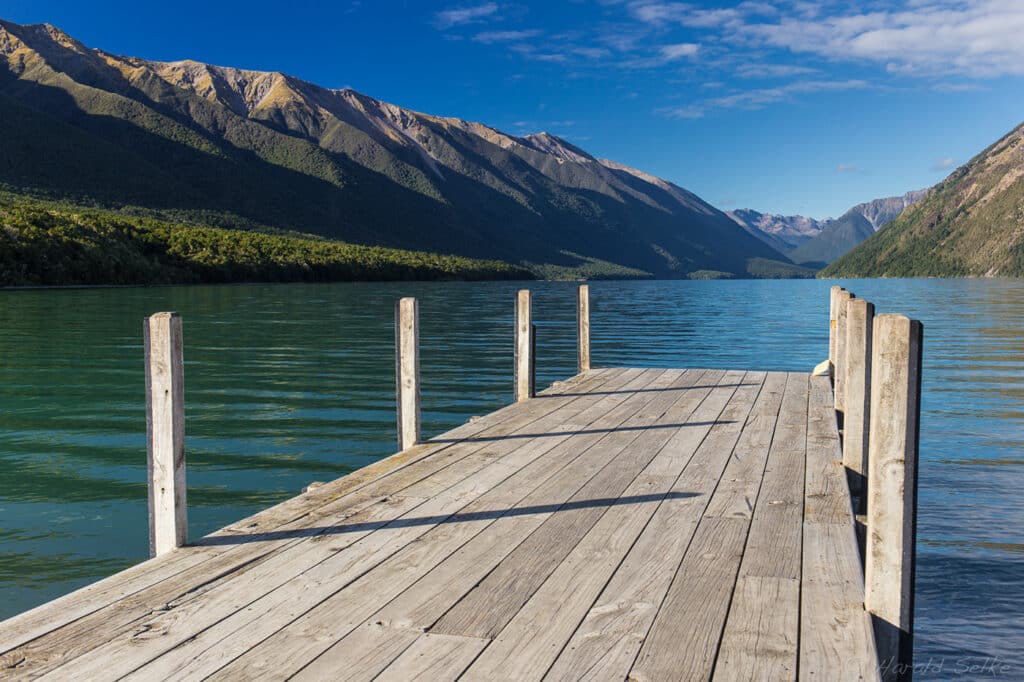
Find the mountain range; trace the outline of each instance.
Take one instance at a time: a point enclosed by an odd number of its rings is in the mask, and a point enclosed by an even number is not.
[[[820,274],[832,277],[993,276],[1024,277],[1024,123],[959,168],[930,190],[924,198],[850,252],[834,262]]]
[[[505,260],[544,276],[635,276],[640,277],[807,276],[780,252],[689,191],[637,169],[596,157],[558,137],[545,133],[517,137],[480,123],[419,113],[346,89],[327,89],[281,73],[252,71],[185,61],[167,63],[116,55],[88,47],[54,26],[0,24],[0,190],[205,226],[303,232],[350,243]]]
[[[820,268],[851,250],[924,196],[928,190],[917,190],[899,196],[873,200],[854,206],[837,219],[816,219],[798,215],[790,216],[760,213],[751,209],[741,209],[727,212],[729,216],[746,230],[781,252],[794,262],[810,267]]]

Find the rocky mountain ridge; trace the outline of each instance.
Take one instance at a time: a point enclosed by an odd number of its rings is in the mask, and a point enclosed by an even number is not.
[[[0,131],[13,143],[0,146],[0,186],[11,190],[111,207],[123,206],[175,219],[236,228],[298,230],[350,242],[506,260],[558,276],[747,276],[764,273],[766,263],[792,268],[786,258],[691,192],[642,171],[597,158],[565,140],[546,133],[518,137],[480,123],[420,113],[346,89],[327,89],[285,74],[213,66],[193,61],[159,62],[92,49],[51,25],[25,26],[0,21]]]

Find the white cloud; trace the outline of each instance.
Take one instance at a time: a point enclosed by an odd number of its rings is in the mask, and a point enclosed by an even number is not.
[[[955,159],[949,157],[945,157],[937,160],[930,169],[934,172],[940,172],[949,170],[956,167],[957,163]]]
[[[841,174],[848,174],[855,173],[859,171],[859,167],[853,164],[843,163],[839,163],[836,168],[834,172]]]
[[[661,58],[665,61],[673,61],[681,58],[696,56],[700,48],[699,44],[691,43],[677,43],[679,44],[664,45],[659,50]]]
[[[497,13],[499,8],[495,2],[489,2],[480,5],[446,9],[435,13],[435,25],[441,29],[447,29],[456,26],[478,22]]]
[[[669,2],[631,2],[629,8],[632,15],[642,21],[650,23],[679,22],[692,8],[688,5],[683,3]]]
[[[910,0],[902,3],[902,9],[821,16],[784,15],[776,22],[750,22],[734,27],[726,37],[736,44],[782,48],[797,53],[812,53],[831,60],[874,62],[884,66],[889,72],[916,75],[933,75],[953,72],[982,77],[1024,73],[1024,3],[1019,0],[931,0],[923,3]]]

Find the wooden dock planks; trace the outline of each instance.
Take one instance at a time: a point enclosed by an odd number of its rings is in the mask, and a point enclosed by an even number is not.
[[[201,540],[0,624],[0,678],[25,679],[444,679],[876,679],[877,663],[869,618],[863,609],[863,583],[828,379],[797,373],[708,370],[597,369],[256,515]]]

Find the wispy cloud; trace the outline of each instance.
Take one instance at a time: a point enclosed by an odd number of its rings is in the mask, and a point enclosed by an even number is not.
[[[931,167],[931,171],[936,172],[943,172],[955,168],[957,164],[956,160],[950,157],[946,157],[937,160]]]
[[[679,107],[665,107],[655,111],[671,119],[694,120],[703,118],[706,114],[706,109],[699,105],[688,105]]]
[[[570,48],[570,53],[582,57],[593,60],[595,60],[609,57],[612,53],[609,49],[600,47],[589,47],[583,46]]]
[[[508,31],[487,31],[476,34],[472,39],[477,42],[488,44],[527,40],[538,36],[541,32],[537,30],[512,30]]]
[[[739,92],[710,100],[711,104],[718,107],[755,109],[786,100],[795,95],[824,92],[863,89],[870,85],[865,81],[857,78],[843,81],[813,80],[792,82],[787,84],[769,88],[761,88]]]
[[[936,83],[931,89],[937,92],[953,93],[974,92],[987,89],[976,83]]]
[[[499,9],[497,3],[490,2],[479,5],[451,8],[436,12],[434,22],[439,29],[447,29],[457,26],[474,23],[497,14]]]
[[[777,79],[818,73],[819,69],[797,65],[748,62],[737,67],[735,73],[737,77],[747,79]]]
[[[856,165],[847,163],[840,163],[835,167],[835,172],[839,174],[850,174],[859,172],[860,168]]]
[[[755,110],[790,99],[798,95],[834,91],[862,89],[871,87],[867,81],[856,79],[841,81],[810,80],[806,81],[796,81],[775,87],[739,91],[679,107],[668,107],[657,110],[659,114],[678,119],[694,119],[701,118],[713,109],[738,109]]]

